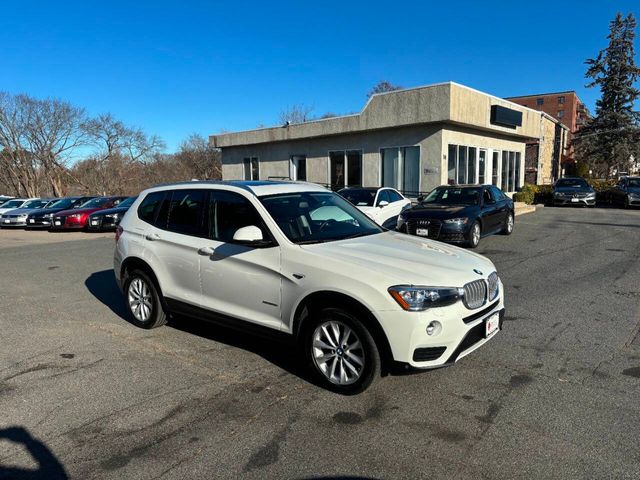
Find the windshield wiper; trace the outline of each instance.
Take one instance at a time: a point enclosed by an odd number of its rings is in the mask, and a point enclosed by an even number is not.
[[[308,240],[297,242],[298,245],[305,245],[312,244],[323,243],[335,240],[336,239],[316,239],[314,240]]]

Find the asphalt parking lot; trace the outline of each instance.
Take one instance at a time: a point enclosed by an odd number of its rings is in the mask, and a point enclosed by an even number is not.
[[[112,269],[113,236],[55,236],[55,242],[30,242],[31,232],[0,231],[0,478],[35,478],[24,472],[41,472],[41,478],[136,478],[279,478],[298,479],[348,476],[385,479],[428,478],[640,478],[640,406],[640,210],[545,208],[517,219],[514,235],[485,238],[477,251],[493,259],[505,284],[507,309],[505,328],[494,340],[450,368],[383,378],[375,387],[356,397],[340,397],[309,383],[288,348],[185,319],[172,320],[168,326],[151,331],[138,330],[125,320],[124,304],[114,282]]]

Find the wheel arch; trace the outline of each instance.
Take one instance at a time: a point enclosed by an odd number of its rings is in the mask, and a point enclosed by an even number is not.
[[[160,297],[164,303],[161,286],[155,273],[151,266],[144,260],[138,257],[127,257],[122,263],[119,274],[123,288],[130,272],[137,269],[146,273],[154,283],[158,291]]]
[[[311,293],[301,300],[296,308],[293,319],[292,332],[295,338],[299,339],[310,319],[310,310],[325,307],[336,307],[343,308],[354,314],[358,314],[358,318],[368,329],[376,344],[382,361],[383,373],[388,372],[393,362],[393,356],[390,345],[383,328],[378,320],[372,312],[360,301],[346,294],[334,291],[323,290]]]

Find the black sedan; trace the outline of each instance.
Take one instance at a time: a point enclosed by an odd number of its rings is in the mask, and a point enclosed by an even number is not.
[[[66,210],[75,208],[96,197],[94,196],[76,196],[58,199],[59,200],[46,208],[29,214],[26,220],[26,229],[37,228],[51,228],[52,217],[57,213]]]
[[[640,177],[635,176],[633,177],[624,177],[619,180],[618,184],[607,192],[607,196],[610,203],[628,208],[638,206],[640,206]]]
[[[123,216],[138,197],[129,197],[121,202],[117,207],[109,209],[96,211],[90,215],[87,224],[87,229],[91,231],[96,231],[115,230]]]
[[[484,186],[442,186],[435,189],[416,206],[401,213],[398,219],[397,230],[406,233],[455,244],[460,244],[473,248],[477,247],[481,237],[499,233],[509,235],[513,231],[515,214],[513,201],[495,186],[486,185]]]
[[[553,206],[561,205],[584,206],[594,207],[596,203],[596,192],[588,183],[585,179],[576,177],[565,177],[556,181],[553,188]]]

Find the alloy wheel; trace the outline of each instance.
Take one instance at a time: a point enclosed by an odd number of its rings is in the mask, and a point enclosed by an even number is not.
[[[128,300],[130,311],[139,322],[146,322],[151,318],[152,310],[152,300],[151,291],[149,287],[143,279],[136,277],[130,282],[128,290]]]
[[[471,234],[472,240],[472,244],[477,246],[480,240],[480,227],[477,223],[473,225]]]
[[[361,376],[364,370],[365,362],[364,348],[356,333],[346,324],[336,320],[332,320],[320,324],[315,330],[312,339],[312,357],[317,368],[331,383],[338,385],[349,385],[355,383]]]
[[[508,216],[507,223],[507,232],[510,233],[513,231],[514,221],[513,215],[509,214]]]

